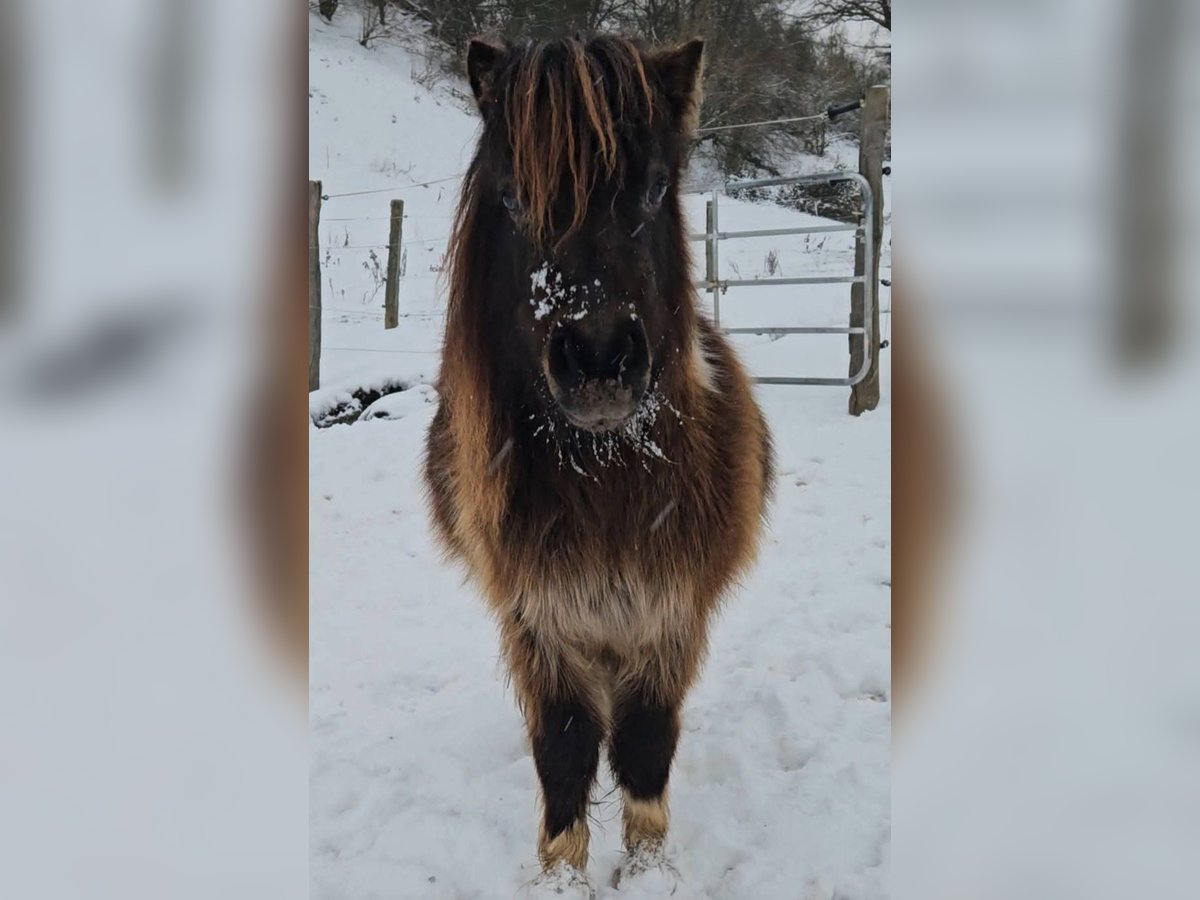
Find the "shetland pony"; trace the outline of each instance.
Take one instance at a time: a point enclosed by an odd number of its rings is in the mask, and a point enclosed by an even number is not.
[[[772,442],[747,377],[726,340],[698,310],[678,189],[700,104],[701,41],[656,51],[616,36],[503,45],[476,39],[469,46],[466,68],[484,124],[462,190],[450,251],[448,314],[438,383],[439,405],[428,434],[424,474],[435,528],[448,554],[464,563],[497,619],[503,653],[525,719],[541,791],[538,853],[547,876],[584,886],[589,836],[586,811],[603,746],[622,795],[624,841],[631,870],[667,864],[661,850],[668,826],[667,785],[680,730],[680,707],[704,660],[709,623],[723,596],[754,558],[773,476]]]

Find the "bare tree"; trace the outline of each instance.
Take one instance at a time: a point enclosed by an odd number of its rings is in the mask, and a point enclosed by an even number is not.
[[[386,0],[393,10],[388,31],[403,34],[405,18],[418,23],[427,64],[421,79],[435,79],[435,69],[460,73],[467,40],[478,34],[491,34],[511,39],[548,37],[577,32],[617,32],[661,45],[704,37],[706,59],[702,126],[722,126],[786,118],[820,111],[830,104],[860,96],[867,85],[887,80],[887,73],[837,34],[826,34],[821,22],[794,13],[795,0]],[[847,116],[833,124],[815,123],[702,132],[701,142],[727,176],[778,172],[796,152],[825,153],[830,133],[856,127],[857,117]],[[811,13],[833,15],[833,6],[858,5],[890,22],[890,2],[816,0]],[[364,8],[364,23],[377,0],[357,0]]]
[[[386,16],[386,0],[359,0],[361,18],[359,44],[365,48],[369,48],[371,42],[387,33],[388,27]]]
[[[873,23],[890,32],[891,28],[891,0],[813,0],[803,17],[817,25],[828,26],[850,21],[859,21]]]

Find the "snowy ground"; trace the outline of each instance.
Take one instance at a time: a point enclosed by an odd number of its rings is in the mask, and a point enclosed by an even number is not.
[[[477,124],[451,81],[428,90],[413,78],[426,69],[421,57],[390,46],[359,48],[353,14],[331,26],[313,17],[310,32],[310,171],[330,194],[383,188],[379,193],[330,198],[323,207],[321,234],[324,292],[322,389],[311,397],[317,413],[357,388],[398,380],[409,389],[388,395],[356,424],[311,430],[311,829],[314,898],[508,898],[535,874],[535,776],[519,715],[504,685],[492,623],[459,572],[443,566],[432,545],[419,486],[419,453],[431,412],[444,298],[437,277],[461,171],[471,151]],[[890,371],[885,350],[881,408],[857,420],[847,416],[845,388],[759,387],[778,450],[780,480],[760,563],[714,626],[710,661],[684,709],[684,732],[672,778],[672,852],[685,884],[675,897],[832,900],[885,898],[889,865]],[[849,286],[733,289],[722,300],[723,325],[845,324]],[[777,252],[784,275],[851,271],[852,238],[846,234],[753,240],[721,246],[723,276],[765,276],[769,251]],[[745,361],[756,375],[845,375],[847,360],[844,336],[738,339]],[[400,328],[383,331],[381,278],[386,252],[388,201],[405,198],[406,273],[400,285]],[[619,808],[606,773],[597,791],[590,872],[597,885],[605,885],[619,854]],[[816,220],[781,208],[727,200],[721,206],[722,228],[767,228]],[[689,212],[702,224],[703,199],[689,199]],[[604,886],[600,897],[623,896]]]

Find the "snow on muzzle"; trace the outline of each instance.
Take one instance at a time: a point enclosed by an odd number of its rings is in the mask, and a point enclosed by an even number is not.
[[[577,318],[562,318],[551,327],[543,356],[543,367],[552,396],[569,421],[578,427],[598,432],[622,427],[635,413],[648,387],[650,372],[650,355],[646,333],[640,321],[625,308],[612,302],[611,308]]]

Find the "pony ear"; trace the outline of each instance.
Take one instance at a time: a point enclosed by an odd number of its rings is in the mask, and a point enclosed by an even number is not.
[[[501,43],[477,37],[470,40],[467,52],[467,73],[480,112],[486,115],[489,108],[496,100],[495,83],[499,63],[506,51],[506,47]]]
[[[697,38],[675,48],[654,53],[649,56],[648,62],[657,73],[667,95],[672,115],[678,131],[688,133],[697,128],[702,97],[702,77],[704,40]]]

